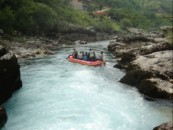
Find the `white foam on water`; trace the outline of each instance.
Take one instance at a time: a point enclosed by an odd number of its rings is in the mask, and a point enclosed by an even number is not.
[[[111,61],[110,53],[105,54],[109,61],[105,67],[94,67],[86,66],[69,62],[66,58],[67,54],[72,51],[66,48],[57,52],[56,55],[41,59],[26,61],[26,63],[21,66],[21,75],[23,83],[23,87],[14,93],[7,103],[4,104],[8,115],[8,120],[5,126],[2,130],[149,130],[160,124],[171,120],[172,116],[172,111],[171,104],[167,103],[164,101],[159,101],[149,102],[143,99],[136,89],[118,82],[123,75],[121,71],[112,67],[115,63]],[[102,47],[102,44],[107,44],[107,40],[106,42],[98,42],[99,47]],[[93,44],[89,44],[89,48],[97,46]],[[85,50],[85,48],[80,47],[79,49]]]

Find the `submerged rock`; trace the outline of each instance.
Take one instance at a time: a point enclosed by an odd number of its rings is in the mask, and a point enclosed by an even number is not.
[[[7,115],[5,109],[2,107],[0,107],[0,128],[2,128],[5,124],[7,120]]]
[[[0,55],[1,53],[0,58],[0,104],[6,100],[12,95],[13,91],[21,87],[22,85],[22,83],[20,77],[20,67],[18,63],[17,59],[14,54],[8,51],[4,48],[1,45],[0,48]]]

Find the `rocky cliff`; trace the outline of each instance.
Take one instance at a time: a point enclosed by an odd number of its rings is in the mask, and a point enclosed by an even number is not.
[[[20,77],[20,67],[18,63],[17,59],[14,54],[8,51],[4,48],[1,45],[0,47],[0,103],[4,102],[6,100],[12,95],[13,91],[21,87],[22,85],[22,83]]]
[[[117,37],[115,40],[111,41],[109,47],[108,45],[108,50],[114,53],[116,57],[118,62],[115,66],[115,67],[126,70],[126,74],[125,75],[120,81],[124,83],[126,83],[132,86],[136,86],[141,93],[146,97],[151,99],[152,98],[159,98],[166,99],[170,100],[173,99],[173,54],[172,49],[173,51],[173,44],[168,41],[167,40],[162,34],[162,33],[157,32],[147,33],[142,32],[138,33],[130,32],[131,33],[122,37]]]
[[[22,83],[20,77],[20,67],[17,61],[17,59],[14,54],[10,52],[5,49],[4,47],[0,46],[0,104],[1,104],[5,101],[11,96],[13,92],[21,87],[22,87]],[[7,116],[4,108],[0,107],[0,128],[4,125],[7,120]]]

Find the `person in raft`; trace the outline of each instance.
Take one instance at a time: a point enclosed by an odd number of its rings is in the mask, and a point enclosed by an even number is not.
[[[78,56],[79,61],[80,60],[83,60],[84,55],[83,52],[80,52]]]
[[[98,55],[97,60],[104,61],[103,54],[102,50],[101,53]]]
[[[89,59],[89,61],[95,61],[96,60],[96,56],[94,50],[93,52],[91,48],[88,55]]]
[[[101,51],[102,52],[98,55],[97,60],[99,60],[103,62],[103,65],[107,64],[106,63],[104,59],[103,52]]]
[[[88,61],[88,53],[86,52],[84,52],[83,60]]]
[[[74,47],[72,56],[76,59],[78,58],[78,53],[76,49]]]

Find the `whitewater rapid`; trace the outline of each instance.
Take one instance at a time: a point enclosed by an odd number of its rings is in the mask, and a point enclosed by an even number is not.
[[[135,88],[129,86],[121,83],[119,81],[124,74],[123,72],[113,67],[116,61],[111,53],[107,51],[107,46],[109,41],[100,41],[102,42],[92,43],[81,46],[74,46],[77,50],[86,51],[93,48],[98,53],[102,50],[107,61],[106,66],[98,67],[92,67],[69,62],[66,58],[72,52],[72,48],[62,48],[56,51],[57,54],[37,59],[27,60],[21,63],[21,76],[23,83],[23,87],[14,93],[12,97],[4,104],[3,104],[7,111],[8,117],[8,121],[2,130],[150,130],[160,124],[171,120],[172,112],[171,104],[165,101],[161,101],[161,100],[149,102],[142,97]]]

